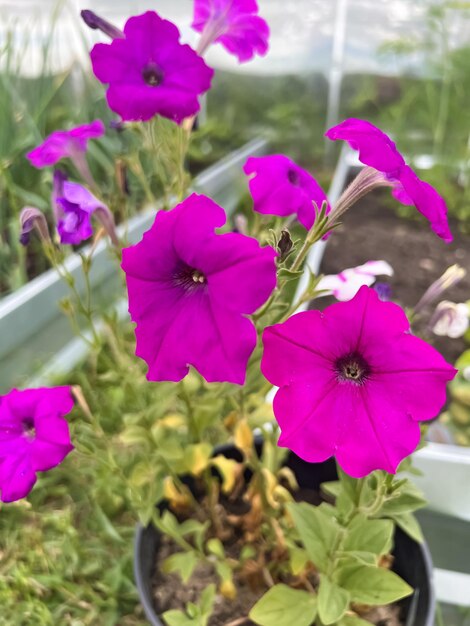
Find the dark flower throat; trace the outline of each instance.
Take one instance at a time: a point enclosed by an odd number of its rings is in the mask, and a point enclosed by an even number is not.
[[[152,87],[157,87],[163,82],[164,75],[161,69],[154,63],[152,62],[147,64],[144,68],[142,72],[142,76],[146,84]]]
[[[174,275],[174,280],[177,285],[182,287],[185,291],[190,292],[194,291],[194,290],[206,285],[207,281],[206,276],[200,271],[194,268],[188,266],[184,266],[177,271]]]
[[[34,421],[32,418],[26,418],[22,420],[22,427],[24,436],[29,440],[33,440],[35,437],[36,433]]]
[[[363,357],[357,353],[352,353],[340,358],[336,362],[335,367],[337,374],[339,380],[352,383],[359,385],[364,383],[369,378],[371,371],[370,367]]]

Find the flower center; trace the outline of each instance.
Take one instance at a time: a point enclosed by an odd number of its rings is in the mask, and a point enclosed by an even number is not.
[[[356,353],[352,353],[340,358],[336,362],[336,370],[338,377],[341,381],[348,381],[359,385],[364,383],[365,380],[369,377],[371,370],[368,364],[360,354]]]
[[[186,291],[193,291],[198,288],[205,285],[207,282],[206,276],[200,271],[194,268],[188,267],[184,267],[178,271],[174,275],[174,279],[177,285],[181,286]]]
[[[22,428],[24,436],[30,441],[35,439],[36,433],[34,422],[35,421],[31,418],[26,418],[22,420]]]
[[[293,169],[289,169],[287,175],[289,182],[294,185],[298,186],[300,182],[300,178],[298,173],[294,170]]]
[[[142,76],[146,84],[152,87],[156,87],[160,85],[163,81],[164,75],[161,69],[153,62],[149,62],[144,68],[142,72]]]

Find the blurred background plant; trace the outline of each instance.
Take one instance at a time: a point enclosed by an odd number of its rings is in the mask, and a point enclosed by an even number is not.
[[[426,180],[438,189],[445,198],[451,214],[459,220],[460,227],[468,233],[470,228],[470,110],[468,103],[470,88],[470,44],[455,48],[452,44],[456,27],[468,28],[470,21],[470,2],[450,0],[439,2],[433,0],[427,3],[426,18],[420,28],[411,35],[388,41],[381,45],[378,51],[379,58],[385,61],[395,60],[403,65],[409,63],[410,69],[398,77],[385,76],[347,77],[342,102],[344,114],[353,114],[366,118],[393,133],[394,138],[418,169],[425,170]],[[407,217],[411,216],[409,209],[395,204],[401,214]],[[412,59],[420,58],[419,75],[413,67]]]

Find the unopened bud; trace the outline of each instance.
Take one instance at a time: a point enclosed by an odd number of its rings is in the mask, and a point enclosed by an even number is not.
[[[288,258],[292,250],[293,246],[293,242],[290,234],[288,230],[282,230],[280,238],[277,245],[277,248],[280,254],[279,261],[284,261]]]
[[[99,30],[108,36],[112,39],[121,39],[125,38],[124,33],[119,29],[113,25],[90,10],[81,10],[81,16],[83,20],[87,26],[94,30]]]
[[[19,239],[21,244],[25,246],[29,243],[31,232],[35,229],[43,243],[50,243],[51,240],[46,219],[43,213],[38,209],[34,207],[24,207],[20,214],[20,224],[21,230]]]
[[[106,205],[102,205],[95,208],[94,215],[101,224],[107,233],[115,247],[120,248],[120,243],[117,235],[115,223],[113,215],[109,209]]]
[[[115,170],[117,185],[121,194],[129,196],[130,195],[130,191],[128,177],[127,164],[121,159],[117,159],[115,166]]]

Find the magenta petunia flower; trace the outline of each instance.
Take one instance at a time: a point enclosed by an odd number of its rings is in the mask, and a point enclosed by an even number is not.
[[[109,44],[96,44],[91,52],[93,70],[97,78],[103,83],[108,83],[107,100],[110,108],[127,121],[148,120],[158,114],[180,123],[183,119],[195,115],[199,110],[198,96],[210,89],[213,72],[199,55],[187,45],[179,44],[180,34],[176,26],[170,22],[161,18],[157,13],[149,11],[141,15],[129,18],[124,28],[125,39],[115,39]]]
[[[45,139],[43,143],[27,154],[27,157],[33,166],[37,168],[42,168],[54,165],[63,158],[69,158],[73,159],[87,150],[88,140],[101,137],[105,132],[105,126],[101,120],[96,120],[89,124],[80,126],[67,131],[63,130],[55,131]]]
[[[72,410],[74,404],[69,387],[29,389],[24,391],[12,390],[6,395],[0,398],[0,479],[1,501],[6,502],[13,502],[28,495],[36,481],[36,473],[49,470],[60,464],[73,448],[70,438],[68,423],[63,417]]]
[[[100,221],[110,237],[114,245],[119,245],[113,215],[107,206],[99,200],[87,189],[80,184],[68,181],[66,176],[58,169],[54,174],[52,201],[58,231],[61,243],[66,244],[77,245],[94,235],[91,220],[92,214]]]
[[[147,378],[153,381],[179,381],[187,374],[191,365],[209,382],[228,382],[244,384],[248,360],[256,345],[257,337],[254,325],[246,316],[252,314],[266,301],[276,285],[275,251],[269,247],[261,248],[255,239],[237,233],[215,234],[213,230],[224,225],[226,218],[224,210],[207,197],[194,194],[169,212],[159,211],[152,227],[138,244],[124,250],[122,267],[126,274],[131,318],[136,323],[137,355],[147,362],[149,368]]]
[[[263,214],[286,216],[296,213],[300,223],[307,229],[311,229],[316,217],[316,210],[320,210],[323,202],[327,202],[327,214],[331,210],[326,195],[317,182],[310,174],[284,155],[271,155],[262,157],[250,157],[244,167],[244,172],[251,177],[249,183],[250,192],[254,202],[254,210]]]
[[[447,243],[451,242],[453,238],[448,225],[446,202],[431,185],[421,180],[405,162],[402,156],[397,149],[395,143],[382,131],[368,121],[353,118],[349,118],[327,131],[326,136],[332,140],[346,140],[352,148],[359,151],[359,159],[362,163],[383,173],[387,181],[393,183],[393,195],[400,202],[407,205],[414,205],[419,212],[429,220],[432,230]]]
[[[354,477],[362,477],[379,468],[393,474],[401,461],[415,450],[420,440],[420,421],[435,418],[446,399],[446,383],[454,378],[457,371],[433,348],[424,341],[410,333],[409,323],[403,310],[395,304],[381,301],[373,289],[363,286],[352,300],[333,304],[321,312],[312,310],[294,315],[284,323],[267,328],[263,334],[264,350],[261,367],[266,379],[280,388],[274,399],[274,413],[281,429],[280,446],[287,447],[308,462],[321,462],[334,455],[344,471]]]
[[[192,28],[203,35],[197,50],[202,55],[212,43],[221,43],[226,50],[238,58],[239,62],[245,62],[251,60],[256,54],[263,56],[268,52],[270,29],[265,20],[258,16],[258,8],[256,0],[195,0]]]

